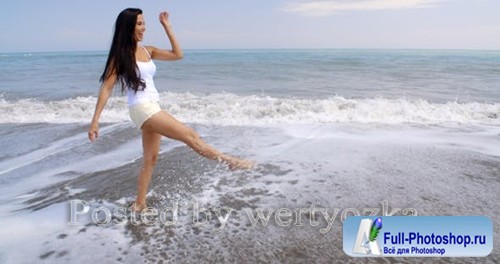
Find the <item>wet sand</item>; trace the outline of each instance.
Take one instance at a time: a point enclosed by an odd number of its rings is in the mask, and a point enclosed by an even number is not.
[[[137,261],[144,263],[193,262],[208,263],[267,263],[271,262],[302,263],[306,261],[321,263],[451,263],[495,263],[499,262],[498,247],[486,258],[351,258],[343,253],[341,215],[345,209],[382,208],[384,200],[389,211],[399,208],[394,215],[400,215],[403,209],[413,208],[420,215],[487,215],[493,220],[495,230],[500,229],[498,215],[500,158],[465,150],[459,150],[428,145],[424,146],[393,148],[389,151],[350,145],[339,144],[339,149],[349,149],[353,156],[364,150],[370,158],[361,165],[356,162],[337,164],[318,161],[301,163],[302,170],[291,170],[285,165],[292,160],[260,163],[255,170],[230,172],[222,165],[201,158],[185,146],[179,147],[160,155],[149,195],[149,206],[161,209],[173,206],[174,200],[179,202],[178,226],[166,226],[160,223],[151,226],[126,223],[100,226],[90,223],[74,226],[67,226],[41,243],[40,252],[33,261],[84,263],[88,260],[103,260],[107,262],[130,263]],[[133,201],[140,159],[114,169],[84,175],[46,187],[25,202],[23,210],[41,210],[56,203],[68,206],[68,201],[75,199],[89,201],[93,207],[123,207]],[[326,208],[330,214],[339,209],[339,215],[326,233],[319,232],[329,224],[318,216],[320,226],[311,226],[308,214],[301,215],[303,226],[281,226],[271,217],[267,227],[259,223],[253,227],[248,214],[259,209],[308,208],[313,204],[318,208]],[[198,227],[193,224],[193,204],[196,200],[199,206],[210,210],[213,219],[210,223]],[[223,229],[216,220],[215,211],[222,208],[233,208]],[[296,144],[307,144],[312,149],[321,142],[308,141]],[[296,147],[306,153],[309,148],[305,146]],[[74,194],[66,190],[85,190]],[[498,242],[499,236],[496,232],[493,238]]]

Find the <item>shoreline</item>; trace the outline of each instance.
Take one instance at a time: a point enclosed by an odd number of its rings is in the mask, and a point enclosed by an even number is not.
[[[402,214],[403,210],[413,207],[419,215],[486,215],[493,220],[495,230],[499,228],[499,209],[495,205],[498,199],[500,156],[488,155],[481,143],[484,139],[496,141],[496,137],[484,135],[484,131],[447,129],[430,132],[429,128],[408,127],[404,129],[379,127],[368,129],[350,124],[334,124],[326,126],[275,128],[244,128],[194,125],[208,142],[228,152],[258,159],[256,170],[231,172],[222,165],[201,158],[186,146],[170,146],[168,140],[162,143],[162,149],[148,195],[148,204],[158,209],[172,207],[172,201],[179,201],[178,216],[180,225],[168,226],[159,223],[149,226],[126,223],[97,226],[90,221],[74,226],[69,225],[69,200],[76,199],[88,201],[93,209],[101,206],[110,208],[125,206],[134,199],[136,180],[140,159],[107,169],[77,175],[36,190],[28,196],[17,200],[18,211],[4,218],[0,235],[23,229],[14,242],[0,241],[4,249],[17,249],[1,253],[4,263],[13,263],[17,261],[86,262],[98,259],[112,262],[173,260],[211,262],[232,262],[244,259],[252,259],[258,262],[301,260],[332,261],[357,261],[344,254],[342,244],[342,214],[368,213],[367,208],[379,208],[379,214]],[[192,201],[198,201],[198,210],[205,209],[211,212],[212,220],[204,225],[194,226]],[[496,246],[487,258],[457,258],[431,259],[441,263],[478,261],[497,262],[499,258]],[[293,225],[297,219],[294,209],[307,209],[314,205],[317,209],[325,208],[330,219],[336,214],[327,232],[320,232],[330,224],[321,210],[314,214],[305,211],[297,218],[302,221],[302,226]],[[414,258],[362,259],[369,263],[416,263],[428,259]],[[265,217],[271,208],[274,213],[265,227],[259,221],[254,226],[248,212],[253,212],[255,218],[260,207]],[[124,126],[114,126],[114,135],[122,135],[109,145],[133,137]],[[292,220],[289,225],[281,225],[274,215],[279,208],[288,208],[294,216],[281,217],[283,221]],[[233,209],[222,228],[215,211],[224,208]],[[311,225],[311,215],[315,215],[319,226]],[[227,210],[219,210],[220,217],[228,216]],[[237,143],[243,140],[250,143],[243,148]],[[200,212],[198,220],[202,224],[205,216]],[[66,125],[68,132],[76,128]],[[496,232],[493,240],[500,239]]]

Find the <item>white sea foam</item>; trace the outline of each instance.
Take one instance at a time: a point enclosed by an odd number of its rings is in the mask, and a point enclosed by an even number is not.
[[[118,257],[117,253],[123,248],[127,248],[127,260],[131,259],[136,263],[140,262],[140,258],[131,244],[130,237],[125,236],[122,228],[87,227],[82,224],[76,225],[68,224],[69,203],[65,201],[51,205],[43,210],[32,212],[24,212],[7,217],[0,218],[0,263],[41,263],[46,258],[45,262],[56,263],[88,263],[89,257],[99,259],[106,263],[111,263]],[[106,250],[101,250],[106,243]],[[82,216],[77,220],[82,221]],[[113,255],[108,252],[115,252]]]
[[[342,123],[347,122],[397,124],[402,123],[433,124],[452,123],[467,124],[471,123],[494,124],[500,123],[500,103],[493,103],[471,102],[464,103],[453,101],[442,103],[435,103],[420,99],[415,100],[402,98],[398,99],[375,98],[357,99],[347,99],[339,96],[322,99],[304,99],[280,98],[265,96],[240,96],[228,93],[220,93],[203,96],[189,93],[174,93],[168,92],[161,95],[163,108],[182,121],[206,124],[227,125],[303,124],[312,123]],[[32,99],[22,99],[15,101],[11,101],[0,98],[0,110],[3,114],[0,118],[0,123],[35,123],[39,122],[52,123],[85,123],[91,120],[97,99],[93,97],[79,97],[65,100],[45,102]],[[101,122],[123,122],[129,120],[127,107],[125,98],[117,96],[109,99],[108,103],[101,117]]]

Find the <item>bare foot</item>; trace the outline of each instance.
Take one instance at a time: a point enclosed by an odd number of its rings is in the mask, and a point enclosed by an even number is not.
[[[253,161],[235,158],[231,160],[228,165],[230,170],[234,171],[235,170],[241,169],[246,170],[252,169],[255,165],[255,162]]]
[[[147,206],[146,204],[137,204],[135,201],[130,207],[131,211],[138,213],[142,212]]]

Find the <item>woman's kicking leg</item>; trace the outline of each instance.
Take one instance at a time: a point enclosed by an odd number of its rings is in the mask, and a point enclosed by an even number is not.
[[[249,169],[253,167],[254,162],[237,158],[224,154],[202,141],[196,131],[177,120],[165,111],[161,111],[150,118],[144,124],[142,129],[162,135],[172,139],[178,140],[186,144],[199,154],[210,159],[219,161],[228,164],[231,169]]]

